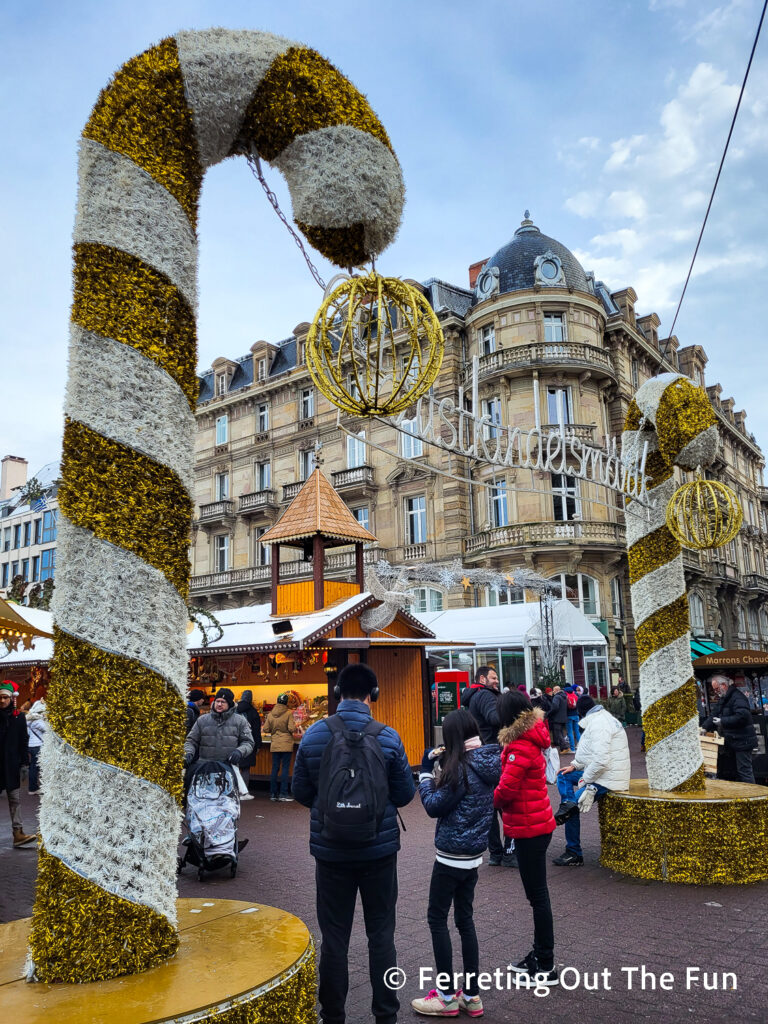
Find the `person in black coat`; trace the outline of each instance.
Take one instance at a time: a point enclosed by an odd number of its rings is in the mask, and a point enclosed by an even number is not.
[[[547,718],[550,729],[553,746],[557,746],[562,751],[569,751],[570,747],[565,736],[568,714],[568,707],[566,693],[556,686],[553,692],[551,707],[547,714]]]
[[[248,755],[240,762],[239,767],[247,787],[250,775],[250,768],[255,764],[257,751],[262,747],[261,730],[261,719],[259,713],[253,705],[253,695],[251,690],[244,690],[237,706],[237,712],[247,720],[252,732],[254,745],[252,753]],[[241,800],[253,799],[251,793],[241,796]]]
[[[189,692],[186,713],[186,735],[188,735],[201,713],[202,707],[206,701],[206,695],[204,691],[199,689],[193,689]]]
[[[15,713],[13,705],[13,686],[9,683],[3,683],[0,687],[0,792],[6,790],[13,833],[13,846],[17,848],[26,846],[33,847],[36,843],[36,836],[24,833],[19,809],[20,801],[20,785],[21,765],[28,765],[28,735],[25,715]]]
[[[704,721],[701,728],[705,732],[709,732],[716,728],[724,738],[726,751],[733,756],[738,781],[755,784],[751,752],[757,746],[754,726],[748,698],[740,689],[725,676],[718,675],[712,678],[711,683],[713,692],[718,699],[718,703]],[[722,767],[718,762],[718,778]]]

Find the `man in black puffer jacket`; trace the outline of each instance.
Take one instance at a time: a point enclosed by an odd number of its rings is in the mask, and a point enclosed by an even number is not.
[[[755,783],[751,752],[757,746],[755,730],[748,699],[740,689],[725,676],[717,675],[712,678],[711,684],[714,694],[719,698],[719,702],[702,724],[702,731],[709,732],[716,728],[724,737],[726,750],[735,759],[735,768],[738,780],[747,783]],[[720,768],[718,764],[718,777],[720,777]]]
[[[318,994],[323,1023],[336,1024],[345,1020],[345,1004],[348,988],[348,949],[358,889],[363,907],[369,950],[369,967],[373,991],[372,1010],[377,1024],[396,1024],[399,1002],[396,992],[385,985],[386,972],[397,965],[394,937],[397,894],[397,853],[401,845],[396,809],[411,802],[416,788],[401,739],[394,729],[385,726],[375,736],[386,766],[389,798],[374,840],[360,847],[332,842],[324,837],[318,789],[322,757],[333,736],[327,720],[322,720],[312,725],[303,737],[296,756],[292,788],[295,799],[310,808],[310,851],[316,861],[317,917],[322,936]],[[361,732],[372,719],[370,704],[379,695],[375,673],[364,664],[349,664],[339,673],[338,685],[341,697],[336,714],[348,731]]]
[[[462,706],[469,710],[477,723],[483,744],[498,744],[498,734],[500,727],[498,708],[500,698],[499,681],[496,670],[488,665],[478,666],[475,675],[475,682],[462,692]],[[503,865],[516,868],[516,858],[511,851],[505,854],[505,848],[501,838],[501,832],[498,813],[494,811],[488,835],[489,866]]]

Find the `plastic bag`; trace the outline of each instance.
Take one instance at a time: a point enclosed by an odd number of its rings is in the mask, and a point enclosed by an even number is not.
[[[546,765],[546,780],[548,784],[553,784],[556,782],[558,773],[560,769],[560,758],[558,748],[551,746],[543,750],[543,754]]]

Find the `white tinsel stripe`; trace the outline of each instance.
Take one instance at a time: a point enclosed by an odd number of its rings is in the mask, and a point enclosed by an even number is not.
[[[277,56],[300,44],[272,34],[252,31],[214,28],[207,30],[178,32],[176,39],[186,98],[194,120],[201,163],[204,169],[215,164],[227,156],[240,128],[245,113],[258,87]]]
[[[684,375],[677,373],[665,373],[646,381],[635,395],[635,400],[642,414],[655,426],[659,404],[664,391],[678,379],[689,380]]]
[[[648,750],[647,759],[649,786],[666,791],[672,790],[692,777],[702,764],[702,757],[699,733],[698,716],[691,719],[679,729],[665,737]]]
[[[368,133],[347,125],[337,125],[316,130],[300,136],[272,161],[284,174],[291,193],[294,219],[315,226],[338,228],[361,222],[366,224],[366,250],[377,254],[391,241],[396,230],[404,195],[404,187],[400,165],[391,151],[379,140]]]
[[[719,445],[719,432],[717,424],[713,424],[700,433],[683,448],[676,459],[679,464],[690,469],[694,470],[701,466],[709,465],[716,457]]]
[[[690,636],[686,634],[652,653],[640,667],[641,696],[643,703],[643,710],[683,685],[692,675]]]
[[[680,559],[675,558],[632,584],[631,592],[633,617],[636,629],[652,615],[669,604],[685,592],[684,574]]]
[[[161,366],[132,347],[88,331],[76,324],[72,324],[65,412],[100,434],[125,444],[174,470],[194,501],[194,417],[183,391]]]
[[[665,524],[667,507],[668,503],[678,486],[673,475],[656,487],[649,489],[648,494],[652,507],[645,507],[636,502],[631,502],[628,507],[626,518],[626,542],[629,549],[636,541],[660,528]]]
[[[186,699],[187,675],[186,630],[188,619],[188,608],[175,588],[162,573],[129,551],[103,540],[60,515],[58,527],[56,585],[52,602],[52,609],[56,625],[67,633],[106,651],[135,659],[163,677]]]
[[[96,243],[112,247],[137,257],[169,278],[195,310],[197,300],[197,244],[194,232],[182,207],[169,192],[126,156],[109,150],[96,141],[83,139],[80,145],[79,198],[74,235],[75,243]]]
[[[49,728],[41,752],[41,768],[46,797],[40,809],[40,832],[46,850],[75,872],[109,892],[133,903],[148,906],[176,924],[176,850],[182,816],[175,801],[165,789],[133,774],[81,755]]]

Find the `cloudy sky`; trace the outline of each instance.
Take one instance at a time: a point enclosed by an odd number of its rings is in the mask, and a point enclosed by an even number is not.
[[[122,62],[180,28],[243,27],[267,30],[311,44],[341,68],[368,97],[387,128],[404,169],[409,198],[400,235],[378,266],[392,275],[467,284],[467,265],[489,256],[509,239],[527,207],[540,229],[566,245],[613,290],[633,285],[639,313],[658,312],[662,338],[669,331],[729,125],[760,12],[760,0],[611,0],[531,2],[492,0],[476,5],[450,0],[378,0],[273,3],[194,0],[17,3],[0,9],[4,138],[0,350],[0,453],[27,456],[32,471],[59,455],[64,390],[78,135],[100,90]],[[748,427],[768,450],[765,313],[768,219],[765,170],[768,141],[768,39],[762,37],[710,221],[675,332],[682,344],[701,343],[709,353],[708,382],[718,381],[748,413]],[[313,314],[322,295],[244,161],[230,161],[207,172],[201,208],[199,350],[201,370],[219,355],[240,356],[258,339],[280,340]],[[276,171],[266,170],[287,212],[291,206]],[[326,280],[334,271],[318,257],[316,262]]]

